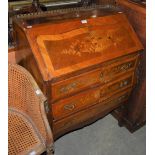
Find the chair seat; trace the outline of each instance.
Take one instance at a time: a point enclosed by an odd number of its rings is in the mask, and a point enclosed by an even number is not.
[[[46,150],[45,141],[45,140],[41,135],[37,129],[35,125],[32,121],[30,117],[22,112],[18,111],[18,110],[13,108],[9,108],[8,111],[8,123],[9,128],[8,132],[9,140],[8,139],[9,145],[9,155],[17,155],[21,154],[22,155],[27,154],[34,155],[39,154],[45,151]]]

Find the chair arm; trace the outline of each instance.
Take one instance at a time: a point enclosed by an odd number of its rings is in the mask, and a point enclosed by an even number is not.
[[[45,104],[47,100],[46,98],[31,75],[27,70],[22,67],[18,65],[9,64],[9,106],[17,109],[30,116],[33,122],[34,122],[36,126],[39,130],[42,135],[46,140],[47,144],[48,145],[53,142],[53,140],[51,130],[47,119],[45,110],[44,105]]]

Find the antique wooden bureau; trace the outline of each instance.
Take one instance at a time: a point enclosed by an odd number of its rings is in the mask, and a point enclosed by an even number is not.
[[[20,64],[29,70],[48,99],[48,103],[49,107],[48,116],[55,139],[68,132],[84,126],[93,122],[102,117],[119,106],[124,104],[128,98],[136,82],[136,68],[138,64],[138,58],[143,47],[138,38],[124,14],[120,12],[105,12],[101,9],[91,9],[93,10],[86,11],[82,10],[77,12],[57,14],[43,13],[31,15],[28,15],[15,19],[13,25],[14,25],[16,44],[17,57],[20,57]]]

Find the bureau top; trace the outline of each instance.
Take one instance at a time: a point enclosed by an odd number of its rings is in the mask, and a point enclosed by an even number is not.
[[[41,22],[37,20],[30,20],[25,19],[22,26],[19,21],[15,22],[23,31],[25,34],[33,54],[37,62],[39,68],[42,74],[44,80],[47,81],[57,77],[81,70],[82,69],[91,67],[112,59],[139,51],[143,49],[142,45],[137,37],[137,36],[128,21],[126,17],[123,13],[119,13],[109,14],[102,16],[101,11],[94,14],[88,13],[92,16],[81,16],[77,18],[58,20],[54,21],[51,17],[46,21],[40,20]]]
[[[111,14],[115,14],[119,11],[117,11],[113,9],[102,9],[100,8],[96,9],[91,8],[91,10],[89,10],[86,8],[81,8],[81,10],[79,9],[67,10],[69,9],[60,10],[60,12],[55,11],[39,12],[30,14],[20,15],[17,16],[16,21],[17,22],[21,25],[19,26],[26,28],[32,26],[37,26],[41,24],[54,23],[59,23],[71,20],[82,19],[92,18],[97,17],[102,17]]]

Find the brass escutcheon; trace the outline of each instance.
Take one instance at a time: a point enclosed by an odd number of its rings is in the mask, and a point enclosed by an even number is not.
[[[102,71],[100,74],[100,80],[103,81],[104,79],[104,73]]]
[[[70,111],[74,109],[75,108],[75,104],[68,104],[64,106],[65,111],[66,110],[70,110]]]
[[[65,93],[72,89],[76,88],[77,84],[75,82],[73,83],[72,83],[66,86],[67,87],[63,87],[60,89],[60,93]]]

